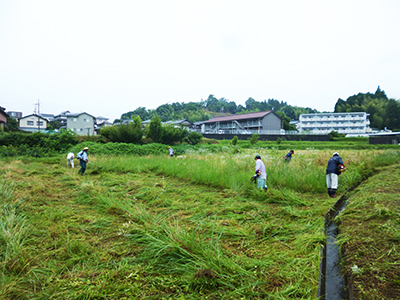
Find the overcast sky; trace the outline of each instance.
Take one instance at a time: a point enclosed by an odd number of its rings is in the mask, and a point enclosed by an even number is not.
[[[322,111],[333,111],[336,101],[358,93],[375,92],[378,86],[391,98],[400,99],[400,0],[337,0],[333,1],[313,0],[248,0],[200,0],[112,0],[0,0],[0,105],[11,111],[22,111],[25,116],[34,112],[36,103],[40,100],[40,112],[58,114],[63,111],[82,112],[114,119],[141,106],[152,110],[165,103],[182,102],[198,102],[212,94],[219,99],[223,97],[243,105],[250,96],[258,101],[274,99],[296,106],[309,107]]]

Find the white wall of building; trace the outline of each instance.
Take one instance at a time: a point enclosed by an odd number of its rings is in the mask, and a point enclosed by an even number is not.
[[[299,115],[299,123],[298,128],[300,132],[305,131],[311,131],[317,134],[327,134],[332,131],[336,131],[341,134],[364,134],[370,132],[369,126],[370,122],[368,119],[369,114],[365,112],[351,112],[347,113],[326,113],[304,114]]]

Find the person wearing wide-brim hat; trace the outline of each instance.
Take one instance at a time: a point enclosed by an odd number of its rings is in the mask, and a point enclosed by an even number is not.
[[[77,154],[77,158],[80,162],[81,169],[78,172],[78,174],[84,175],[86,169],[86,165],[88,161],[88,157],[87,153],[89,149],[90,148],[86,147],[84,149]]]

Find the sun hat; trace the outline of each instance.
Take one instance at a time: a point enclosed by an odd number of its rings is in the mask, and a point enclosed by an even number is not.
[[[333,155],[334,156],[339,156],[339,153],[338,152],[334,152]]]
[[[88,149],[90,148],[86,147],[82,150],[86,151],[84,150],[90,150]]]

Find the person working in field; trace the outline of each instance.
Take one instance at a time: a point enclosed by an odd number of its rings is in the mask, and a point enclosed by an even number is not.
[[[170,157],[174,157],[172,156],[176,153],[175,152],[170,145],[169,147],[168,145],[168,149]]]
[[[286,156],[284,156],[285,161],[288,162],[292,159],[292,155],[294,154],[294,150],[290,150]]]
[[[267,192],[267,188],[268,189],[266,184],[267,176],[266,169],[265,165],[261,159],[260,155],[256,155],[255,157],[256,163],[255,169],[258,176],[257,179],[257,188],[266,192]]]
[[[87,153],[89,149],[87,148],[89,147],[85,147],[84,149],[77,154],[77,158],[80,162],[81,169],[77,172],[79,173],[77,174],[84,175],[86,169],[86,165],[88,161],[88,157]]]
[[[67,156],[67,169],[71,163],[71,167],[74,168],[74,153],[70,152],[69,152]]]
[[[345,171],[346,169],[344,166],[342,158],[340,157],[338,152],[335,152],[331,158],[329,159],[326,171],[326,180],[328,191],[329,196],[335,198],[336,198],[336,191],[338,187],[338,177],[341,173]]]

